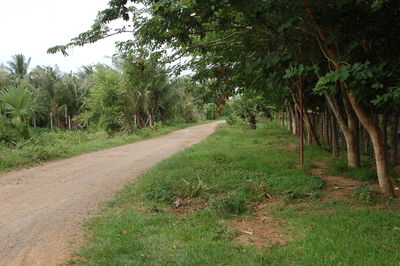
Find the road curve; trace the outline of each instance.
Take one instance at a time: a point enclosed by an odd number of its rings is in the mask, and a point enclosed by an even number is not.
[[[15,171],[0,175],[0,265],[56,265],[64,262],[71,251],[71,242],[81,231],[80,223],[96,211],[101,204],[108,200],[112,199],[114,193],[162,160],[189,146],[199,142],[214,132],[216,127],[223,122],[218,121],[176,131],[167,135],[105,150],[88,153],[70,158],[51,162],[36,167]]]

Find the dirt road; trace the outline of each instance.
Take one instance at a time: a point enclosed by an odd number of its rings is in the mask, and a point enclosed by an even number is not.
[[[100,204],[112,198],[114,192],[133,180],[160,161],[187,147],[197,143],[213,133],[218,124],[222,121],[196,126],[174,132],[168,135],[101,151],[84,154],[71,158],[52,162],[36,167],[12,172],[0,175],[0,265],[56,265],[63,262],[69,254],[71,246],[71,240],[80,234],[81,228],[80,223],[97,210]]]

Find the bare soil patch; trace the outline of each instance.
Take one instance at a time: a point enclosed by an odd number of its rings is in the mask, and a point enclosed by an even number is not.
[[[284,147],[285,150],[291,152],[295,151],[298,147],[299,145],[295,143],[291,143],[291,142],[289,143],[285,146]]]
[[[366,184],[373,190],[379,191],[379,186],[375,183],[364,181],[359,181],[354,179],[338,176],[326,175],[325,172],[329,169],[329,165],[326,163],[318,161],[312,161],[317,167],[311,169],[311,173],[315,176],[319,177],[324,181],[326,188],[322,190],[325,192],[321,198],[322,201],[341,200],[347,200],[354,199],[354,191],[359,187]]]
[[[239,231],[240,235],[235,238],[235,242],[236,241],[246,244],[253,245],[259,247],[270,247],[275,244],[283,244],[290,240],[288,237],[282,234],[284,221],[278,218],[262,217],[258,217],[251,220],[243,220],[235,222],[231,227],[233,229]]]
[[[292,240],[289,236],[284,234],[285,227],[284,226],[286,222],[283,218],[269,217],[265,216],[265,212],[266,204],[262,204],[258,206],[256,212],[255,210],[256,217],[249,219],[242,219],[238,220],[230,225],[230,229],[238,232],[238,236],[233,240],[241,243],[251,245],[262,248],[268,248],[276,244],[281,245],[291,240]]]

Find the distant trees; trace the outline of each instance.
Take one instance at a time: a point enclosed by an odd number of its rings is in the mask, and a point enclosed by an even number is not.
[[[189,78],[172,77],[166,66],[155,57],[142,55],[145,59],[121,54],[113,59],[119,64],[117,68],[101,65],[83,66],[75,73],[63,73],[57,67],[43,66],[36,66],[29,73],[28,68],[30,60],[21,55],[15,55],[6,67],[0,68],[0,146],[2,142],[17,148],[16,142],[28,140],[35,131],[30,128],[69,129],[94,129],[105,130],[111,135],[121,131],[132,132],[137,129],[148,127],[153,128],[163,123],[169,124],[181,122],[194,122],[198,117],[203,104],[196,105],[190,90],[195,85]]]
[[[166,69],[150,59],[138,62],[128,57],[124,62],[122,72],[103,66],[98,66],[92,77],[93,86],[88,92],[85,102],[85,110],[82,114],[82,119],[86,125],[103,125],[110,134],[120,130],[132,130],[136,128],[153,127],[157,121],[169,123],[183,119],[187,122],[191,122],[195,120],[193,112],[195,107],[191,103],[191,96],[187,93],[179,80],[170,80],[167,73]]]

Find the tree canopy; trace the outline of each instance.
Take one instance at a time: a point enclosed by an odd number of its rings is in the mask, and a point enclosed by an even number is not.
[[[378,177],[383,193],[394,196],[387,170],[386,147],[387,138],[380,128],[380,115],[383,120],[392,115],[394,120],[398,119],[400,87],[399,63],[400,59],[399,34],[393,34],[399,31],[400,19],[400,6],[396,0],[357,1],[351,0],[248,1],[226,0],[222,1],[210,0],[199,1],[191,0],[172,1],[166,0],[111,0],[108,8],[99,13],[91,29],[72,39],[70,43],[49,48],[50,54],[59,51],[66,54],[69,47],[84,45],[121,32],[132,32],[132,39],[117,44],[122,52],[136,51],[146,47],[165,62],[173,62],[184,57],[189,57],[191,62],[175,67],[179,70],[186,67],[195,72],[194,78],[204,82],[220,91],[221,103],[233,94],[250,92],[263,96],[269,104],[279,107],[294,105],[296,114],[304,106],[307,130],[311,135],[312,143],[320,145],[319,140],[308,112],[321,112],[327,105],[334,115],[346,142],[349,166],[360,167],[360,157],[358,133],[360,123],[370,138],[374,151]],[[109,28],[109,22],[118,19],[126,20],[126,26],[118,29]]]

